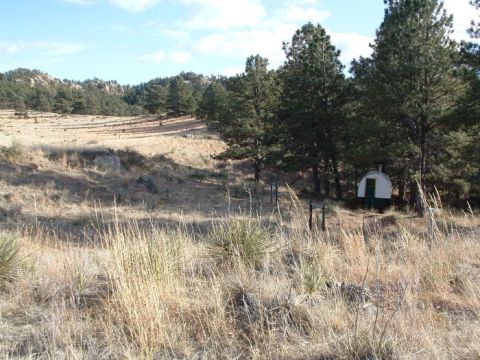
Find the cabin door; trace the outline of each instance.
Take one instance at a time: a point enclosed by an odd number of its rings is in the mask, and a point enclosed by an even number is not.
[[[375,194],[376,180],[374,179],[367,179],[366,182],[365,198],[366,202],[366,206],[369,208],[373,208],[375,203]]]

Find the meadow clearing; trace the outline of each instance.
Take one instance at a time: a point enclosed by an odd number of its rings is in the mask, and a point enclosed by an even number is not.
[[[417,219],[412,212],[392,209],[381,215],[362,210],[352,211],[335,202],[327,201],[327,231],[308,230],[307,198],[297,196],[295,187],[281,186],[278,206],[269,201],[269,182],[254,190],[249,167],[238,164],[234,176],[232,164],[213,159],[226,145],[192,116],[183,118],[72,116],[33,112],[24,120],[5,110],[0,115],[0,358],[70,359],[473,359],[480,359],[480,222],[475,209],[463,212],[443,207],[439,198],[429,199],[436,212],[434,233],[427,236],[427,219]]]

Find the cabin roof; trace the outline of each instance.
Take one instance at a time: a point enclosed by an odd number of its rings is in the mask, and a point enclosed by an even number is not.
[[[367,178],[370,176],[380,176],[382,177],[391,184],[391,182],[389,178],[385,173],[378,171],[374,170],[376,171],[371,171],[364,175],[362,179]]]

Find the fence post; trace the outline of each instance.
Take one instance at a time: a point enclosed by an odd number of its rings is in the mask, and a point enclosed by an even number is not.
[[[271,183],[270,186],[270,203],[273,203],[273,183]]]

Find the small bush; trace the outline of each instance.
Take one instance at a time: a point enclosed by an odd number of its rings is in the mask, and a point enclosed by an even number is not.
[[[21,143],[15,141],[14,140],[10,146],[4,146],[0,147],[0,158],[13,163],[18,161],[23,157],[25,152],[24,148]]]
[[[326,282],[325,277],[323,273],[318,264],[312,263],[306,263],[302,265],[300,270],[301,274],[301,280],[303,289],[306,293],[310,295],[320,289],[325,288],[325,284]]]
[[[257,268],[261,267],[266,256],[275,249],[271,240],[270,235],[258,222],[254,221],[231,220],[215,227],[210,233],[208,238],[207,249],[208,254],[219,261],[233,263],[238,262]]]
[[[127,169],[130,169],[136,167],[140,168],[144,167],[146,162],[146,158],[143,155],[136,151],[132,149],[127,148],[125,149],[119,150],[118,149],[117,154],[120,159],[121,164]]]
[[[157,194],[158,192],[158,188],[155,183],[153,177],[148,175],[141,175],[137,180],[138,183],[140,184],[144,184],[148,192],[152,194]]]
[[[194,172],[192,173],[187,175],[188,178],[195,181],[202,181],[206,180],[207,176],[207,174],[199,172]]]
[[[14,235],[9,233],[0,232],[0,288],[10,281],[13,280],[21,264],[20,249],[19,243]]]

